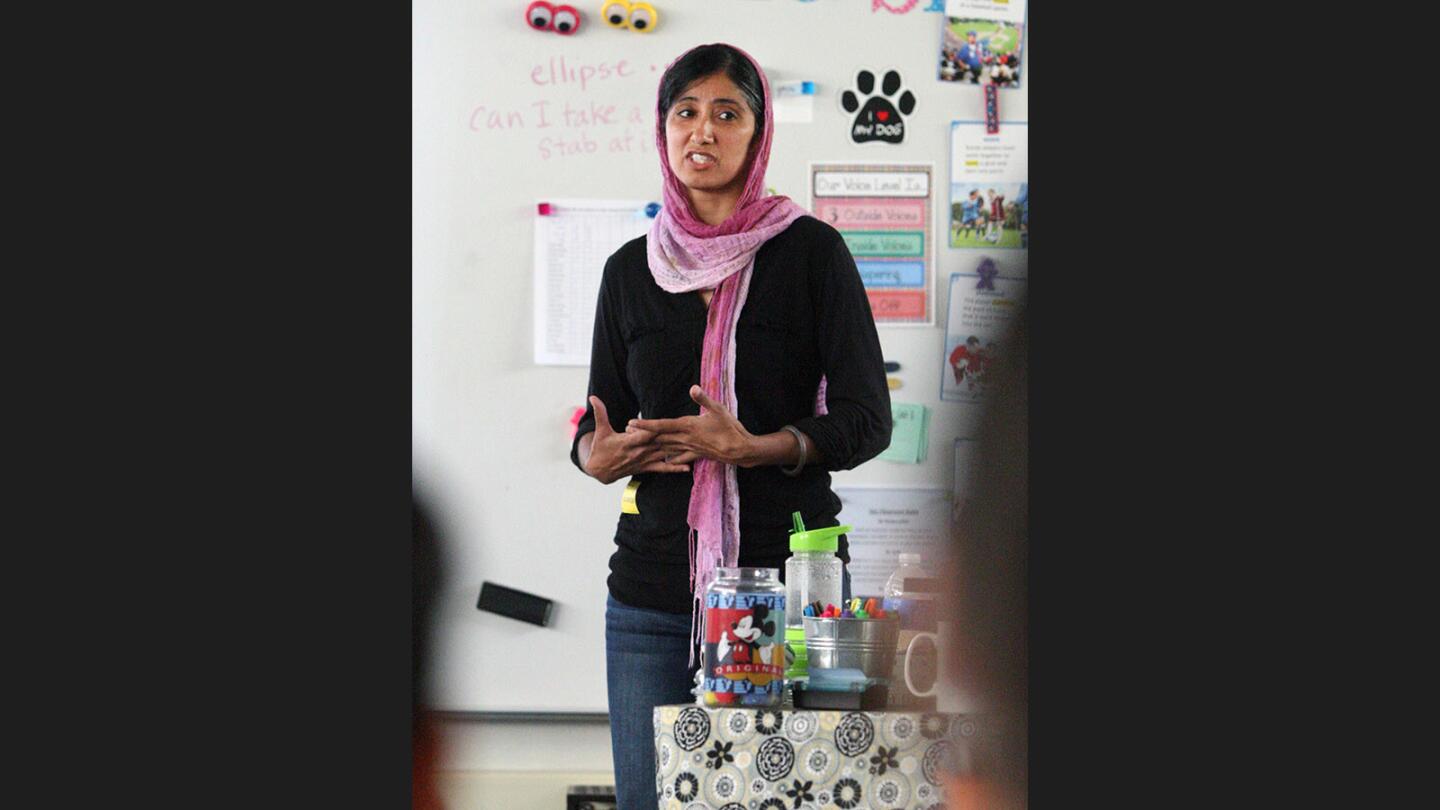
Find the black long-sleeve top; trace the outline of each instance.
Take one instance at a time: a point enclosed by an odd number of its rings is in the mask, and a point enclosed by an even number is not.
[[[757,252],[748,294],[737,324],[735,383],[740,423],[754,435],[774,433],[789,423],[805,433],[823,455],[823,463],[807,465],[798,477],[785,476],[777,465],[738,469],[741,541],[738,565],[779,568],[783,578],[793,511],[801,511],[807,528],[836,526],[841,503],[830,487],[832,470],[850,469],[880,454],[889,445],[892,421],[882,354],[871,310],[858,270],[839,232],[827,224],[805,215],[765,243]],[[688,390],[698,382],[707,308],[696,292],[668,294],[655,283],[648,268],[644,235],[625,244],[606,262],[595,317],[589,392],[604,403],[614,431],[623,432],[630,418],[672,418],[700,413]],[[638,473],[637,514],[620,514],[608,581],[610,594],[621,603],[675,613],[690,613],[687,512],[693,477],[688,473]],[[571,459],[579,467],[579,438],[595,429],[595,413],[588,404],[572,444]],[[815,394],[822,375],[827,378],[827,415],[814,416]],[[837,554],[848,563],[848,541],[842,534]]]

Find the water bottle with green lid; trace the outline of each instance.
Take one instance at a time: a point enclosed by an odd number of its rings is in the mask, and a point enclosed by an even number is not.
[[[807,677],[808,666],[802,617],[805,606],[817,601],[824,605],[842,603],[843,562],[836,555],[840,535],[852,530],[851,526],[846,525],[806,530],[801,513],[792,513],[793,529],[789,537],[791,556],[785,565],[787,605],[793,606],[786,611],[786,646],[793,655],[793,660],[787,672],[787,678]]]

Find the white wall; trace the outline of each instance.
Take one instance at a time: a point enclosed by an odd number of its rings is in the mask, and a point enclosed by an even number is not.
[[[448,717],[440,722],[443,744],[438,766],[444,771],[583,771],[613,773],[608,722],[492,721]]]
[[[438,775],[437,786],[445,810],[560,810],[566,806],[567,787],[574,785],[588,785],[609,784],[609,774],[576,771],[557,773],[507,772],[451,772]]]
[[[566,787],[573,785],[614,785],[608,722],[602,721],[492,721],[448,716],[440,720],[441,746],[438,765],[437,784],[445,810],[556,810],[565,806]]]

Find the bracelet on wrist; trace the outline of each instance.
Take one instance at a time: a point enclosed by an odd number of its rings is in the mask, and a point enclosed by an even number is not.
[[[808,448],[806,439],[803,433],[791,425],[785,425],[782,429],[791,433],[796,439],[799,445],[799,458],[796,464],[793,468],[786,468],[781,465],[781,472],[788,476],[793,477],[798,476],[803,469],[806,463],[808,455]]]

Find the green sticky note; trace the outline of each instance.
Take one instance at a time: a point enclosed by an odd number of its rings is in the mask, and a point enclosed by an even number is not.
[[[928,449],[928,432],[930,417],[930,413],[928,409],[923,406],[919,406],[922,415],[918,443],[917,463],[925,461]]]
[[[924,460],[928,443],[928,410],[924,405],[898,402],[892,401],[892,414],[893,426],[890,446],[877,458],[898,463],[918,463]]]

